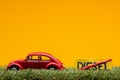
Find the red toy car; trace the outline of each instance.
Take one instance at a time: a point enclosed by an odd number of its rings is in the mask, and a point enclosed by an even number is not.
[[[27,59],[21,60],[16,60],[11,62],[7,65],[7,69],[14,70],[25,69],[29,68],[38,69],[56,69],[60,70],[64,69],[62,62],[55,58],[50,54],[43,52],[33,52],[29,54],[28,55],[26,58]]]

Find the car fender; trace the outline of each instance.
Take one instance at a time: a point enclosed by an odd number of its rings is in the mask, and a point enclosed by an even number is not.
[[[53,66],[52,65],[57,67],[59,69],[60,68],[58,64],[54,63],[50,63],[46,66],[46,70],[49,66]]]
[[[16,63],[13,63],[9,65],[8,68],[9,70],[11,66],[18,66],[20,68],[18,69],[23,69],[23,68],[20,64]]]

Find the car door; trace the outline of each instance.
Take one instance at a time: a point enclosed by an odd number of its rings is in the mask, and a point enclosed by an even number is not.
[[[51,59],[47,56],[41,55],[40,58],[39,62],[39,66],[37,67],[45,69],[47,65],[48,64],[52,61],[50,61]]]
[[[33,56],[29,56],[26,62],[26,68],[38,68],[39,60],[39,56],[37,55],[31,55]]]

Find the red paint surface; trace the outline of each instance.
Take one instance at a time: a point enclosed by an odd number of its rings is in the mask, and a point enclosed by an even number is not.
[[[29,54],[28,54],[26,58],[26,59],[21,60],[17,60],[13,61],[8,64],[7,69],[9,69],[13,66],[15,66],[19,67],[19,69],[33,68],[38,69],[42,69],[40,68],[47,69],[50,67],[55,67],[55,68],[60,70],[64,68],[61,61],[60,61],[52,56],[51,54],[43,52],[33,52]],[[28,60],[28,56],[29,58],[31,56],[38,56],[38,60],[33,61],[35,60]],[[44,56],[49,58],[51,60],[41,60],[41,56]]]

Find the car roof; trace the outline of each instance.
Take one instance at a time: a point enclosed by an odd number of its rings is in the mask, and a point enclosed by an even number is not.
[[[44,52],[32,52],[28,54],[28,56],[35,55],[42,55],[49,56],[53,56],[51,54]]]

